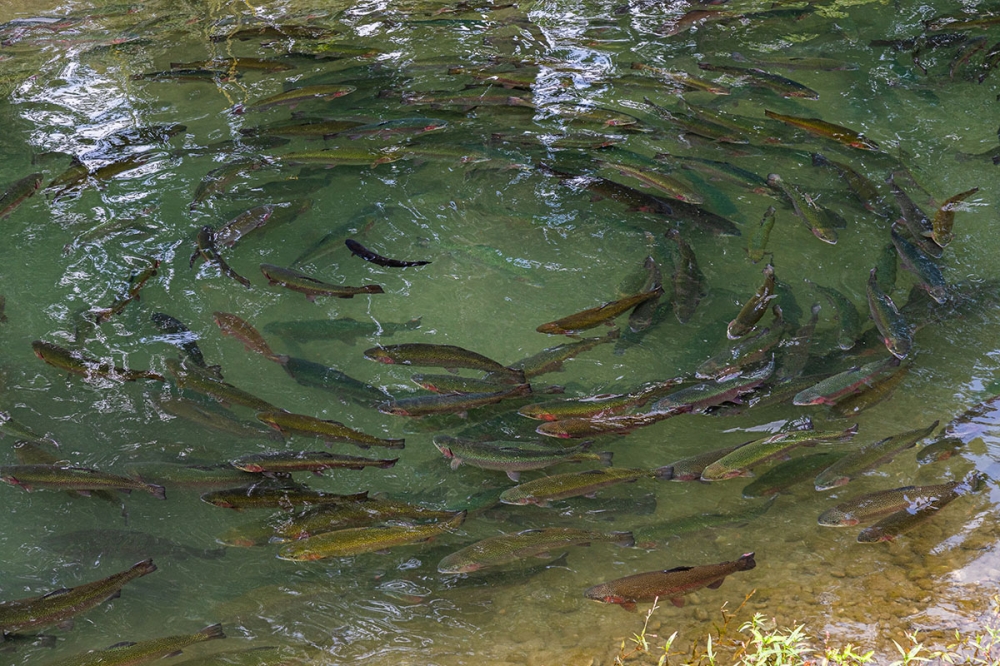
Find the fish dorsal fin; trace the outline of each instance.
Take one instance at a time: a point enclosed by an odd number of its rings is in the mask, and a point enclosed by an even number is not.
[[[112,645],[105,649],[109,650],[122,649],[126,648],[131,647],[138,643],[131,641],[123,641]]]
[[[66,594],[72,591],[70,588],[61,588],[50,592],[42,596],[41,598],[46,599],[52,598]]]
[[[662,573],[673,573],[692,570],[694,568],[690,566],[682,566],[666,570],[663,570]]]

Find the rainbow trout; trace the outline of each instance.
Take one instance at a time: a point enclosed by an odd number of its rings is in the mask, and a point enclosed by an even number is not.
[[[667,598],[676,606],[680,607],[684,605],[683,595],[701,588],[716,589],[720,587],[727,576],[740,571],[746,571],[755,568],[756,564],[753,552],[742,555],[738,560],[711,565],[703,565],[691,567],[678,567],[667,570],[647,572],[624,577],[594,586],[585,591],[585,596],[599,602],[619,605],[627,611],[636,611],[636,603],[651,602],[658,598]]]
[[[572,418],[597,418],[621,414],[629,409],[643,406],[650,401],[662,397],[683,380],[678,378],[661,382],[655,382],[644,386],[635,391],[625,394],[603,394],[582,398],[530,404],[519,409],[517,413],[528,418],[546,421],[555,421]]]
[[[297,414],[281,411],[269,411],[256,414],[258,419],[286,435],[297,434],[319,438],[329,442],[349,442],[364,449],[373,446],[397,449],[404,448],[405,439],[382,439],[351,428],[337,421],[320,419],[306,415]]]
[[[836,289],[809,282],[827,298],[838,314],[839,325],[838,346],[845,351],[853,347],[860,336],[862,325],[861,316],[854,303]]]
[[[891,238],[903,268],[911,272],[919,281],[921,285],[936,302],[940,304],[946,303],[948,299],[947,289],[944,277],[940,267],[917,246],[902,236],[899,232],[900,226],[897,222],[891,226]]]
[[[681,324],[687,323],[693,315],[698,304],[705,294],[705,279],[698,266],[696,257],[692,249],[680,236],[680,232],[675,229],[671,229],[665,233],[667,238],[675,242],[678,247],[679,258],[675,263],[675,268],[672,278],[674,293],[672,301],[675,316]]]
[[[418,417],[440,414],[454,414],[463,413],[475,408],[498,403],[506,399],[530,395],[532,391],[530,384],[518,384],[507,389],[482,393],[442,394],[436,394],[404,398],[382,403],[377,407],[381,413],[401,416]]]
[[[633,482],[645,477],[651,477],[655,474],[649,470],[621,468],[607,468],[575,473],[567,473],[540,478],[518,485],[503,492],[500,496],[501,503],[518,505],[533,504],[546,506],[553,501],[584,495],[592,495],[601,489],[621,483]]]
[[[208,492],[201,496],[202,501],[223,508],[229,508],[239,511],[250,508],[278,508],[288,511],[310,505],[324,505],[358,501],[367,499],[367,492],[348,495],[324,493],[301,488],[282,488],[266,487],[259,484],[249,486]]]
[[[193,634],[171,636],[132,643],[125,643],[105,649],[79,655],[50,664],[50,666],[132,666],[145,663],[179,653],[184,648],[194,644],[209,640],[226,638],[220,624],[215,624]]]
[[[831,451],[803,456],[782,462],[766,472],[745,487],[742,492],[743,497],[749,499],[776,495],[803,481],[813,478],[819,473],[847,454],[845,452]]]
[[[828,490],[847,483],[862,473],[875,468],[892,460],[897,453],[914,446],[919,441],[931,434],[940,422],[936,421],[928,427],[905,432],[866,445],[844,457],[819,474],[815,480],[816,491]]]
[[[29,464],[0,466],[0,480],[15,486],[19,486],[29,492],[35,489],[49,489],[74,491],[85,495],[93,491],[101,491],[116,490],[127,493],[137,490],[148,492],[158,499],[165,499],[165,490],[162,486],[141,482],[133,479],[88,468],[59,465]]]
[[[818,524],[822,526],[835,527],[855,526],[863,522],[867,522],[932,501],[953,491],[965,481],[955,481],[949,483],[925,486],[911,486],[868,493],[840,503],[834,507],[823,512],[818,519]]]
[[[169,358],[164,361],[168,370],[174,377],[178,387],[189,389],[213,398],[219,402],[237,404],[259,412],[270,412],[278,409],[269,403],[218,378],[210,372],[195,365],[188,365],[176,359]]]
[[[546,349],[511,365],[510,368],[523,371],[525,379],[529,380],[541,375],[562,370],[564,362],[601,344],[611,342],[619,338],[620,333],[619,329],[615,328],[605,336],[598,337],[584,338],[574,342],[566,343]]]
[[[598,307],[588,309],[551,322],[537,326],[536,331],[549,334],[573,334],[578,331],[593,328],[611,320],[653,298],[657,298],[664,293],[662,287],[657,287],[651,291],[635,294],[622,299],[610,302]]]
[[[455,530],[464,522],[467,512],[463,511],[446,521],[422,525],[389,525],[343,529],[312,536],[287,545],[280,550],[277,556],[281,560],[300,561],[310,561],[332,557],[348,557],[429,540],[438,535]]]
[[[721,382],[709,382],[693,385],[670,394],[652,405],[650,412],[667,411],[681,409],[688,411],[699,412],[726,402],[739,402],[741,395],[753,391],[770,377],[774,371],[775,365],[773,355],[768,363],[755,371],[744,375],[738,375]]]
[[[772,265],[768,264],[763,271],[765,279],[763,284],[749,300],[745,303],[735,319],[729,322],[727,329],[727,337],[731,340],[736,340],[750,333],[766,312],[772,299],[776,298],[774,269]]]
[[[978,192],[980,188],[976,187],[949,198],[940,206],[932,221],[932,238],[937,245],[943,248],[953,240],[954,236],[952,231],[955,211],[966,198]]]
[[[855,367],[823,380],[801,391],[794,396],[793,405],[802,406],[823,404],[834,405],[853,394],[857,394],[881,381],[895,373],[900,365],[900,360],[892,356],[860,367]]]
[[[524,374],[522,370],[506,367],[499,363],[482,355],[457,346],[423,343],[404,344],[373,347],[364,352],[364,357],[381,363],[435,367],[440,367],[451,370],[463,368],[495,373],[511,377],[519,383],[524,383]]]
[[[42,173],[35,173],[21,179],[10,185],[6,189],[0,197],[0,219],[4,219],[10,216],[25,200],[34,195],[40,186],[43,178]]]
[[[375,467],[383,469],[393,467],[399,459],[372,459],[320,451],[282,451],[245,455],[230,462],[233,467],[244,472],[263,474],[267,476],[302,471],[310,471],[318,474],[327,469],[342,469],[361,470],[367,467]]]
[[[751,262],[756,264],[763,260],[766,253],[766,247],[775,222],[775,208],[770,205],[765,212],[758,226],[753,233],[748,239],[748,244],[746,249],[747,255]]]
[[[357,88],[347,85],[314,85],[294,88],[290,90],[257,100],[246,107],[247,110],[258,111],[280,105],[295,106],[306,101],[319,100],[330,100],[347,95],[354,92]],[[238,108],[238,112],[242,112],[242,109]]]
[[[887,349],[894,356],[899,359],[905,358],[909,353],[912,347],[912,332],[911,328],[890,297],[879,287],[877,279],[877,269],[873,268],[870,273],[867,285],[868,302],[871,315]]]
[[[278,285],[297,292],[303,293],[310,302],[314,302],[317,296],[329,296],[339,298],[352,298],[356,295],[363,294],[379,294],[384,293],[384,289],[379,285],[366,285],[358,287],[334,285],[322,281],[295,270],[268,264],[261,264],[260,269],[271,285]]]
[[[439,562],[437,569],[439,573],[450,574],[461,574],[475,572],[486,568],[503,566],[522,559],[532,557],[547,557],[551,552],[574,546],[587,546],[594,542],[609,542],[626,547],[633,547],[635,543],[632,532],[617,532],[603,533],[570,528],[549,527],[540,529],[533,529],[511,534],[505,534],[480,540],[445,557]]]
[[[151,560],[146,560],[136,564],[129,569],[100,580],[75,587],[60,589],[41,596],[11,601],[0,602],[0,636],[22,630],[48,626],[67,621],[71,618],[95,607],[106,600],[118,597],[122,587],[133,580],[158,570]]]
[[[234,337],[242,343],[247,351],[259,353],[269,360],[282,363],[289,357],[274,354],[268,344],[256,329],[246,321],[236,315],[219,311],[215,311],[213,315],[214,320],[224,335]]]
[[[737,449],[709,465],[703,470],[701,479],[705,481],[721,480],[741,476],[751,476],[749,468],[802,446],[814,446],[818,443],[826,443],[850,441],[858,431],[858,426],[856,425],[841,432],[824,432],[802,431],[783,433],[755,440]]]
[[[858,149],[877,152],[881,150],[878,144],[853,130],[827,122],[817,118],[808,118],[783,115],[765,109],[765,116],[797,128],[802,129],[817,136],[835,141],[843,145]]]
[[[164,377],[151,371],[133,370],[121,368],[109,363],[87,357],[76,351],[72,351],[54,344],[37,340],[32,343],[32,348],[36,356],[48,364],[71,373],[81,375],[88,379],[98,377],[122,381],[135,381],[139,379],[146,379],[158,381],[165,381]]]
[[[917,527],[937,515],[940,509],[959,497],[977,490],[983,481],[981,476],[973,474],[965,479],[954,488],[944,491],[938,496],[929,498],[926,502],[918,506],[905,508],[884,518],[874,525],[862,530],[857,537],[858,543],[874,543],[886,541],[893,541],[899,536]]]
[[[484,442],[463,439],[442,435],[438,435],[433,438],[434,445],[450,462],[452,469],[457,469],[462,463],[482,469],[504,471],[511,480],[517,482],[521,472],[540,469],[567,462],[581,462],[590,461],[599,462],[606,466],[610,466],[613,454],[609,452],[591,453],[589,443],[563,448],[556,448],[544,445],[517,441],[494,441]]]
[[[697,454],[658,468],[654,471],[655,476],[661,480],[686,481],[696,481],[700,480],[704,469],[709,465],[738,449],[755,441],[751,440],[732,446],[713,450]]]

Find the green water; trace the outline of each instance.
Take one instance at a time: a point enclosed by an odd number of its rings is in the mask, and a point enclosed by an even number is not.
[[[818,356],[835,352],[836,319],[807,279],[839,289],[867,315],[865,279],[889,239],[889,224],[859,206],[833,173],[811,167],[808,153],[820,151],[882,182],[897,158],[931,196],[909,190],[924,210],[974,186],[981,188],[956,215],[956,237],[940,261],[948,283],[997,279],[994,169],[989,158],[955,159],[996,148],[998,73],[977,84],[973,64],[948,73],[957,45],[922,52],[923,75],[908,53],[868,46],[871,40],[917,36],[921,20],[958,10],[950,4],[834,2],[803,16],[748,16],[664,37],[663,23],[686,11],[639,3],[618,14],[611,3],[540,2],[500,8],[425,2],[336,4],[291,0],[257,5],[240,2],[65,3],[55,10],[0,11],[0,19],[70,16],[62,28],[7,24],[0,52],[0,184],[40,170],[45,186],[78,156],[93,169],[131,152],[150,151],[147,164],[69,198],[39,192],[1,223],[0,274],[8,321],[0,326],[0,410],[61,444],[59,455],[75,464],[120,472],[129,461],[220,462],[275,446],[266,439],[242,440],[160,413],[154,398],[179,392],[171,384],[86,381],[44,364],[31,353],[33,339],[71,346],[77,312],[109,305],[151,256],[162,263],[137,300],[86,339],[86,355],[160,373],[177,352],[149,322],[152,312],[168,312],[192,329],[209,364],[221,364],[226,380],[286,410],[343,422],[371,434],[407,438],[396,467],[300,478],[312,488],[345,493],[367,490],[436,507],[463,508],[484,491],[512,486],[504,474],[448,465],[430,443],[434,433],[452,434],[487,417],[414,420],[390,415],[293,382],[279,366],[219,333],[212,312],[232,312],[260,329],[272,322],[340,316],[373,323],[421,321],[412,332],[292,346],[269,335],[274,350],[329,365],[400,398],[413,392],[412,368],[374,364],[361,354],[376,343],[427,342],[459,345],[508,364],[565,340],[535,332],[535,326],[620,297],[618,288],[651,253],[661,261],[670,296],[669,220],[602,199],[533,168],[540,162],[641,187],[593,161],[626,159],[614,151],[553,150],[490,142],[491,134],[613,134],[626,138],[619,147],[649,157],[659,152],[709,157],[798,184],[848,221],[834,247],[817,240],[786,205],[728,183],[691,178],[709,208],[740,225],[742,237],[718,237],[686,221],[679,225],[705,276],[707,295],[684,326],[670,313],[635,346],[601,345],[538,382],[564,385],[568,396],[592,395],[683,375],[725,344],[725,326],[761,282],[760,268],[745,259],[746,240],[770,204],[779,209],[769,245],[778,277],[791,287],[801,310],[823,303],[813,351]],[[585,498],[549,508],[500,506],[433,542],[349,558],[295,564],[274,558],[278,547],[230,548],[218,560],[154,555],[158,570],[56,634],[58,646],[0,653],[0,663],[39,664],[122,641],[191,632],[220,621],[230,639],[185,650],[189,656],[253,645],[282,645],[314,664],[609,664],[622,639],[639,629],[639,617],[583,598],[586,587],[635,572],[729,560],[755,550],[758,567],[655,614],[653,631],[696,638],[709,629],[723,603],[737,605],[754,589],[750,610],[887,651],[905,629],[938,638],[976,618],[999,579],[994,490],[958,499],[932,521],[891,544],[857,544],[855,528],[821,529],[814,519],[835,502],[872,490],[958,479],[974,468],[995,477],[998,440],[989,433],[949,461],[918,467],[913,451],[834,492],[815,493],[808,482],[778,497],[772,509],[752,522],[687,533],[643,550],[601,544],[571,550],[566,564],[526,577],[456,578],[435,573],[440,558],[478,539],[504,532],[555,525],[632,531],[691,514],[745,510],[744,478],[710,484],[640,481],[599,494],[624,501],[594,513]],[[677,97],[662,86],[636,84],[633,61],[716,79],[696,63],[731,64],[734,50],[748,57],[824,56],[859,65],[848,72],[766,68],[818,91],[816,102],[737,85],[727,97],[688,91],[683,99],[764,123],[763,110],[822,119],[861,131],[885,149],[877,157],[768,124],[799,152],[690,141],[651,114],[642,98],[679,111]],[[858,415],[860,444],[952,417],[997,392],[996,293],[984,288],[966,313],[920,329],[908,376],[890,399]],[[124,529],[126,521],[115,503],[3,486],[0,495],[7,517],[0,532],[0,599],[16,599],[94,580],[133,564],[134,556],[70,557],[42,547],[43,539],[81,529]],[[736,444],[807,414],[821,430],[848,427],[827,409],[784,404],[727,416],[685,415],[594,444],[624,467],[656,467],[707,449]],[[297,85],[346,82],[358,89],[348,97],[298,106],[307,116],[366,121],[424,116],[447,121],[447,128],[418,138],[304,140],[260,152],[238,130],[290,119],[288,107],[233,115],[231,109]],[[221,195],[190,211],[193,192],[206,173],[236,159],[333,146],[372,149],[393,145],[455,149],[457,157],[413,157],[384,165],[319,170],[276,164],[239,179]],[[168,487],[165,503],[139,492],[126,499],[128,527],[203,549],[216,548],[219,534],[254,517],[202,503],[198,491]],[[493,57],[538,67],[532,91],[488,91],[530,97],[539,110],[503,106],[450,110],[400,104],[404,92],[457,91],[474,80],[448,68],[485,68]],[[253,233],[223,255],[253,286],[248,291],[210,265],[187,266],[200,226],[218,226],[255,204],[309,197],[311,210],[286,226]],[[258,264],[288,265],[333,230],[334,250],[302,268],[335,284],[381,284],[386,294],[308,302],[299,294],[266,285]],[[233,56],[278,58],[296,67],[279,73],[249,72],[236,81],[188,82],[133,81],[133,75],[167,69],[171,62]],[[210,41],[238,21],[321,26],[341,33],[323,41]],[[168,142],[92,151],[122,129],[172,122],[187,128]],[[578,103],[634,114],[649,133],[575,120],[549,110]],[[383,268],[351,256],[341,243],[349,235],[388,257],[432,261],[422,268]],[[319,59],[287,55],[325,41],[379,49],[367,58]],[[102,221],[137,218],[147,229],[124,229],[87,244],[73,240]],[[915,279],[901,268],[893,297],[902,305]],[[970,62],[978,66],[1000,31],[969,31],[987,40]],[[273,193],[277,182],[312,184],[300,193]],[[204,145],[237,140],[232,152],[198,152]],[[0,444],[0,464],[15,463],[9,435]],[[724,9],[744,14],[771,6],[741,3]],[[527,437],[537,424],[521,418],[517,433]],[[288,448],[323,448],[300,436]]]

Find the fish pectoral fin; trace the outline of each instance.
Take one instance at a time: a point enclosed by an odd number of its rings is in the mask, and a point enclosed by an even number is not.
[[[74,491],[79,495],[85,497],[90,497],[92,494],[90,490],[76,490],[78,491]]]
[[[56,625],[59,629],[66,631],[72,630],[74,626],[74,622],[72,619],[68,619],[61,622]]]
[[[520,471],[507,471],[507,475],[510,480],[514,482],[518,482],[520,478]]]
[[[543,552],[536,553],[533,557],[540,559],[550,559],[552,556],[550,552],[546,551],[541,551]]]
[[[596,499],[597,493],[596,495],[596,490],[595,492],[587,493],[583,495],[585,497],[591,499]]]
[[[707,586],[708,589],[717,589],[722,586],[723,583],[725,579],[725,577],[723,577],[712,583],[708,585]]]
[[[118,643],[111,645],[106,649],[110,650],[115,649],[131,647],[137,644],[136,642],[130,641],[123,641]]]
[[[679,608],[684,606],[684,599],[680,597],[676,597],[676,598],[669,599],[674,606]]]
[[[637,606],[635,602],[631,601],[623,601],[619,604],[620,607],[629,612],[637,612]]]
[[[374,551],[376,554],[383,555],[387,555],[391,553],[392,552],[388,549],[382,549]]]

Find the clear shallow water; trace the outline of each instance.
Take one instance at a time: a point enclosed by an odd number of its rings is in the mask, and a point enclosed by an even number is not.
[[[997,278],[992,162],[955,158],[995,148],[995,78],[978,83],[947,74],[955,46],[921,56],[927,76],[915,69],[909,54],[868,47],[869,40],[917,35],[920,20],[954,8],[832,4],[800,19],[743,19],[664,37],[661,25],[685,10],[638,6],[621,15],[605,5],[552,3],[450,14],[439,5],[367,4],[335,8],[291,2],[253,9],[244,3],[116,6],[72,4],[47,14],[87,18],[59,30],[15,31],[0,50],[3,90],[0,183],[42,170],[46,184],[68,166],[68,157],[32,158],[53,150],[81,157],[92,169],[129,152],[151,151],[148,163],[76,198],[37,194],[3,222],[0,263],[8,320],[2,327],[3,410],[36,431],[52,433],[67,460],[111,472],[141,461],[220,461],[273,446],[266,440],[239,440],[159,413],[153,398],[177,390],[157,383],[86,382],[42,363],[31,354],[32,339],[70,345],[76,311],[109,304],[146,257],[157,257],[162,267],[134,302],[83,345],[88,355],[158,372],[175,352],[148,321],[152,312],[168,312],[195,331],[207,360],[222,365],[227,380],[287,410],[338,420],[373,434],[408,438],[396,468],[303,478],[313,488],[343,493],[367,490],[437,506],[462,507],[483,490],[510,486],[505,476],[467,467],[452,471],[431,444],[432,434],[461,430],[461,419],[419,421],[390,416],[296,384],[276,365],[217,332],[211,312],[231,311],[260,328],[270,322],[338,316],[383,323],[421,318],[421,328],[388,336],[290,346],[268,335],[275,350],[322,362],[401,397],[411,390],[413,369],[371,363],[361,353],[374,343],[433,342],[459,345],[508,363],[563,341],[532,330],[544,322],[611,300],[651,250],[660,258],[669,222],[565,185],[531,167],[539,161],[630,182],[592,162],[613,152],[532,149],[489,143],[492,134],[603,132],[628,137],[622,147],[643,155],[668,152],[730,160],[763,176],[773,172],[808,189],[849,221],[835,247],[819,242],[784,206],[770,241],[777,273],[805,311],[818,296],[804,280],[835,286],[865,311],[865,278],[888,239],[888,224],[858,206],[835,177],[808,164],[808,152],[820,150],[883,180],[884,163],[820,139],[798,136],[801,152],[735,156],[724,146],[685,141],[645,110],[643,96],[674,109],[676,96],[634,83],[633,60],[696,74],[698,61],[729,63],[729,53],[828,56],[858,64],[857,71],[774,71],[819,91],[819,101],[787,99],[746,86],[723,98],[692,91],[684,99],[763,122],[763,109],[821,118],[862,131],[902,161],[938,202],[976,185],[981,189],[956,219],[956,237],[942,259],[948,282]],[[223,623],[230,640],[185,651],[191,655],[248,644],[292,646],[317,663],[603,663],[638,626],[638,617],[582,598],[589,585],[640,571],[722,561],[753,550],[759,567],[657,613],[661,634],[699,635],[724,603],[736,604],[756,588],[750,609],[852,640],[860,636],[883,648],[905,628],[942,632],[976,616],[998,578],[993,490],[958,499],[933,521],[892,544],[858,545],[855,529],[820,529],[814,517],[837,501],[871,490],[960,478],[973,467],[995,478],[995,436],[987,435],[947,462],[917,467],[912,452],[835,492],[815,493],[807,483],[779,496],[767,514],[746,524],[684,534],[646,550],[601,545],[571,550],[567,562],[530,578],[456,579],[434,571],[444,554],[498,532],[557,525],[626,530],[696,513],[741,510],[744,479],[700,485],[642,481],[600,494],[630,500],[655,496],[653,513],[614,509],[594,515],[581,499],[569,507],[499,507],[429,544],[351,558],[299,564],[275,560],[276,547],[231,548],[219,559],[154,557],[160,571],[127,587],[120,598],[80,617],[54,649],[24,649],[2,656],[12,664],[41,663],[80,651]],[[687,325],[670,316],[622,354],[603,344],[540,381],[566,385],[568,395],[591,395],[685,374],[724,344],[725,325],[760,282],[760,268],[745,259],[746,237],[773,200],[724,183],[699,182],[710,207],[742,227],[743,237],[718,237],[683,222],[709,291]],[[489,161],[412,158],[384,165],[315,171],[279,166],[257,171],[193,212],[188,205],[204,174],[240,156],[262,154],[248,144],[225,154],[196,154],[196,148],[237,138],[242,128],[289,119],[287,108],[235,115],[228,110],[297,84],[346,82],[359,90],[340,99],[296,108],[313,116],[373,120],[424,115],[448,121],[447,129],[415,139],[328,141],[339,146],[429,145],[485,155]],[[909,374],[891,399],[860,414],[858,444],[955,416],[996,391],[995,294],[985,292],[971,314],[920,329]],[[87,582],[124,568],[136,557],[74,558],[42,548],[43,538],[85,528],[120,529],[126,525],[117,505],[4,487],[5,529],[0,532],[0,593],[7,600]],[[622,466],[655,467],[710,448],[738,443],[808,413],[820,429],[847,427],[825,409],[785,405],[726,416],[685,415],[594,444]],[[296,69],[275,74],[249,72],[234,82],[134,81],[131,76],[210,56],[280,57],[303,43],[212,42],[208,37],[254,15],[281,24],[312,23],[342,32],[331,41],[380,49],[369,59],[289,59]],[[211,267],[186,265],[199,226],[221,224],[252,205],[292,198],[267,192],[268,183],[296,177],[326,183],[307,193],[313,208],[292,224],[247,237],[224,256],[254,287],[248,291]],[[386,295],[316,302],[264,284],[258,263],[289,264],[329,231],[352,235],[387,256],[433,261],[419,270],[380,268],[337,250],[305,267],[330,283],[384,285]],[[484,67],[491,56],[540,61],[532,101],[544,110],[484,106],[467,113],[401,105],[401,93],[460,89],[473,79],[448,73],[449,66]],[[254,517],[200,503],[198,491],[168,488],[168,501],[128,497],[128,527],[210,550],[221,533]],[[576,101],[636,114],[655,132],[631,132],[550,114],[543,109]],[[117,130],[160,123],[187,125],[170,143],[89,152]],[[150,227],[63,249],[99,221],[137,217]],[[814,352],[833,351],[836,321],[823,300]],[[323,142],[298,139],[265,155],[319,147]],[[894,296],[902,303],[914,279],[901,269]],[[287,446],[313,449],[315,441],[294,437]]]

